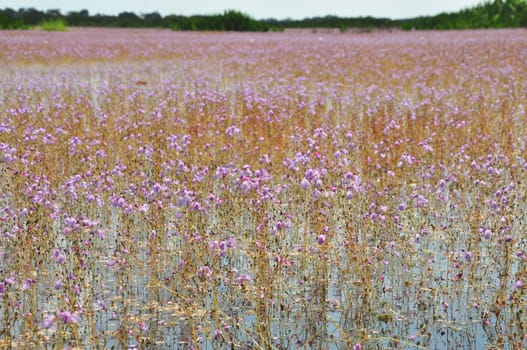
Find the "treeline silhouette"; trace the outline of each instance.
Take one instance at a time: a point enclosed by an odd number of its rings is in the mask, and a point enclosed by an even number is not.
[[[443,13],[433,16],[424,16],[415,18],[408,20],[395,21],[400,29],[415,29],[419,30],[424,29],[437,29],[441,30],[456,29],[504,28],[510,28],[527,27],[527,1],[523,0],[496,0],[492,1],[487,1],[481,4],[452,13]]]
[[[86,10],[74,11],[63,14],[58,10],[39,11],[33,8],[21,8],[17,10],[6,8],[0,11],[0,29],[25,29],[40,25],[45,21],[62,20],[70,26],[97,27],[151,28],[170,28],[176,30],[249,31],[283,30],[289,28],[337,28],[341,30],[354,29],[400,28],[404,30],[415,29],[419,30],[430,29],[462,29],[527,27],[527,0],[495,0],[484,2],[478,5],[456,12],[398,20],[394,20],[386,18],[364,17],[351,18],[331,16],[307,18],[299,20],[289,19],[279,20],[275,19],[257,20],[241,12],[234,10],[228,10],[220,14],[187,16],[179,15],[171,15],[163,16],[157,12],[138,15],[132,12],[123,12],[115,16],[98,14],[92,15]]]
[[[256,20],[238,11],[228,10],[221,14],[209,15],[197,15],[191,16],[173,15],[163,16],[156,12],[139,15],[132,12],[122,12],[115,16],[98,14],[92,15],[86,10],[69,12],[64,15],[58,10],[48,10],[44,12],[33,8],[22,8],[17,11],[7,8],[0,11],[0,29],[25,29],[39,25],[45,21],[64,20],[69,26],[90,27],[146,28],[170,28],[176,30],[204,30],[227,31],[266,31],[270,29],[265,22]]]

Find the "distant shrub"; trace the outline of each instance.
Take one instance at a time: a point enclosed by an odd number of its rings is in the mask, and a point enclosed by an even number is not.
[[[241,12],[234,10],[226,10],[223,14],[205,15],[196,15],[188,17],[178,16],[180,17],[171,17],[169,27],[174,30],[191,30],[214,31],[266,31],[269,29],[268,25],[260,21],[256,20]]]
[[[41,29],[45,31],[65,31],[67,30],[67,26],[66,22],[62,19],[54,19],[50,20],[47,20],[41,23]]]
[[[28,27],[21,19],[17,18],[15,18],[12,14],[5,11],[0,10],[0,29],[27,29]]]

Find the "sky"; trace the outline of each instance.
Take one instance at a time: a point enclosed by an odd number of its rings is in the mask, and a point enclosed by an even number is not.
[[[112,15],[127,11],[139,14],[149,13],[157,11],[164,16],[170,14],[190,15],[199,14],[211,14],[220,13],[228,9],[241,11],[257,19],[264,19],[268,18],[283,19],[287,18],[300,19],[307,17],[334,15],[345,17],[370,16],[397,19],[414,17],[422,15],[433,15],[442,12],[452,12],[481,3],[484,0],[145,0],[94,0],[86,1],[64,0],[0,0],[0,8],[8,7],[17,10],[22,7],[27,8],[31,7],[44,11],[50,9],[58,9],[64,14],[70,11],[78,11],[86,8],[92,15],[98,13]]]

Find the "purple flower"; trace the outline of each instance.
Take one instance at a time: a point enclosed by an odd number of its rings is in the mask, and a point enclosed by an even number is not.
[[[227,244],[229,248],[235,249],[237,245],[235,238],[229,237],[227,240]]]
[[[74,228],[75,224],[77,223],[77,219],[74,217],[66,217],[64,221],[65,225],[69,228]]]
[[[72,313],[69,311],[61,311],[57,313],[57,315],[60,319],[61,318],[64,324],[75,324],[79,322],[79,317],[76,313]]]
[[[24,291],[28,290],[31,286],[31,283],[34,282],[30,279],[26,279],[23,285],[22,286],[22,290]]]
[[[325,243],[327,239],[327,238],[324,234],[320,234],[317,239],[318,244],[321,245]]]
[[[65,261],[66,259],[64,255],[61,255],[57,256],[56,260],[58,264],[62,265]]]
[[[184,259],[180,259],[177,264],[178,268],[181,268],[179,269],[183,268],[184,264],[185,266],[185,261]]]
[[[56,281],[54,287],[55,290],[60,290],[62,288],[63,284],[62,279],[60,279]]]
[[[237,127],[234,125],[230,125],[226,130],[226,134],[230,137],[232,138],[235,135],[239,133],[240,133],[241,130]]]
[[[54,315],[48,315],[44,317],[43,324],[44,328],[47,329],[51,328],[54,325],[56,318]]]
[[[227,248],[227,243],[224,241],[220,241],[218,244],[219,249],[222,253],[226,252]]]
[[[213,334],[214,334],[214,338],[216,339],[219,338],[223,338],[223,332],[220,330],[215,330]]]
[[[203,277],[209,280],[213,279],[212,278],[212,271],[209,267],[205,265],[206,266],[202,266],[198,269],[197,274],[198,277]]]
[[[242,273],[237,277],[236,282],[241,285],[242,284],[252,281],[252,277],[250,275]]]

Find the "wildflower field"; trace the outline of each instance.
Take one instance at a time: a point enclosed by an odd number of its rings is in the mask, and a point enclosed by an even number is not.
[[[451,32],[291,33],[191,33],[155,30],[73,29],[67,32],[3,31],[0,43],[0,348],[27,349],[299,349],[519,349],[527,347],[527,30],[499,30]]]

